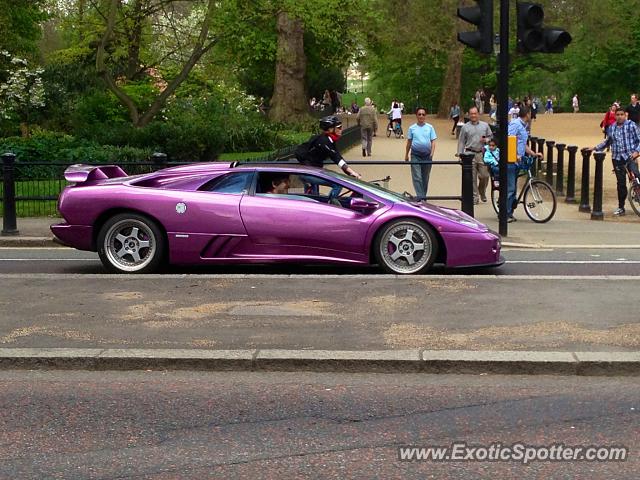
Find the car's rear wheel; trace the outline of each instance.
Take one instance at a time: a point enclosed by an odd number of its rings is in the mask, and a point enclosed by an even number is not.
[[[379,231],[374,244],[374,250],[377,262],[387,273],[402,274],[413,274],[423,272],[429,269],[433,264],[437,255],[438,243],[433,230],[424,222],[411,219],[399,219],[385,226]]]
[[[114,216],[107,220],[100,230],[97,241],[98,251],[99,256],[105,268],[112,273],[149,273],[157,270],[164,260],[165,241],[164,236],[157,224],[145,216],[133,213],[122,213]]]

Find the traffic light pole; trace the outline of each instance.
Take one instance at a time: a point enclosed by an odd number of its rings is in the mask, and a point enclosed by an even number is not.
[[[501,154],[500,153],[499,174],[500,179],[499,196],[499,232],[501,236],[508,236],[507,209],[507,192],[508,130],[508,98],[509,76],[509,0],[500,0],[500,51],[498,60],[497,117],[499,128],[499,135],[498,142]]]

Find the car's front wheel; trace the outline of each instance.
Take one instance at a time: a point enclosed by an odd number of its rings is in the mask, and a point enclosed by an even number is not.
[[[105,268],[112,273],[149,273],[158,269],[162,263],[164,258],[165,243],[164,236],[157,224],[145,216],[133,213],[122,213],[114,216],[107,220],[100,230],[97,240],[98,254]]]
[[[381,229],[376,237],[374,250],[377,262],[387,272],[397,274],[413,274],[423,272],[429,269],[433,264],[437,255],[438,243],[432,228],[422,221],[410,219],[401,219],[392,222]]]

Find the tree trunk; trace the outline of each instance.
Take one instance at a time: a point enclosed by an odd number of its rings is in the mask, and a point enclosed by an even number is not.
[[[454,29],[454,36],[452,46],[449,51],[447,67],[443,82],[441,97],[437,114],[439,118],[447,118],[452,103],[456,102],[460,103],[461,87],[461,79],[464,47],[461,43],[457,41],[457,33]]]
[[[136,0],[133,5],[132,22],[131,29],[128,33],[128,53],[126,73],[127,80],[135,80],[140,71],[140,52],[142,36],[142,32],[145,18],[143,11],[143,4],[142,0]]]
[[[286,11],[280,11],[277,18],[277,28],[278,38],[276,60],[276,69],[274,89],[269,116],[272,121],[288,123],[293,123],[304,119],[308,114],[305,85],[306,57],[304,50],[304,28],[301,20],[290,17]]]

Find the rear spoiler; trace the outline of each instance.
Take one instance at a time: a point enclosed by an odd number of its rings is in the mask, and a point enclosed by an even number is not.
[[[68,167],[64,172],[64,176],[67,181],[73,183],[80,183],[91,182],[113,178],[128,176],[126,172],[118,166],[114,165],[92,165],[76,164]]]

